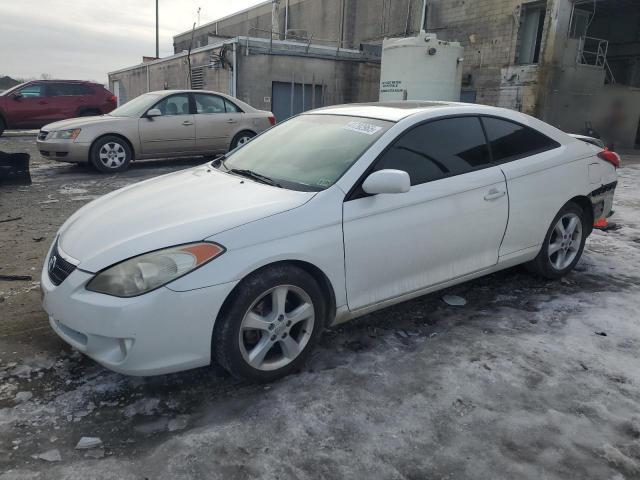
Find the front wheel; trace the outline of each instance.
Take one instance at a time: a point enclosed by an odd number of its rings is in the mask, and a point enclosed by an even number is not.
[[[320,336],[325,321],[326,309],[321,289],[313,278],[306,272],[294,266],[271,266],[253,274],[242,282],[229,305],[217,320],[215,325],[212,346],[216,360],[235,377],[258,382],[269,382],[285,376],[299,368]]]
[[[94,167],[98,170],[105,173],[111,173],[123,171],[127,169],[133,156],[131,148],[125,140],[120,137],[114,136],[105,136],[96,141],[91,149],[90,160]]]
[[[546,236],[541,250],[537,257],[527,265],[528,269],[537,274],[549,279],[556,279],[565,275],[574,268],[582,255],[587,235],[587,230],[585,222],[585,213],[581,207],[571,202],[564,206],[554,219]]]

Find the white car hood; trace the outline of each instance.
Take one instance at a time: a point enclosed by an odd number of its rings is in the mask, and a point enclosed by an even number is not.
[[[52,123],[45,125],[41,130],[50,131],[54,131],[78,128],[86,128],[90,126],[108,123],[116,124],[123,122],[131,121],[131,117],[117,117],[106,115],[102,115],[98,116],[90,116],[73,118]]]
[[[203,166],[159,177],[115,191],[84,206],[68,219],[60,229],[59,246],[63,253],[78,261],[78,268],[91,272],[96,272],[125,259],[154,250],[185,243],[198,241],[232,228],[300,206],[313,197],[316,192],[300,192],[269,186],[236,176],[222,173],[208,166]],[[233,245],[225,245],[229,250]]]

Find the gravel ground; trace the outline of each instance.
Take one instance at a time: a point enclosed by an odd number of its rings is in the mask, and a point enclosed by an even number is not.
[[[128,184],[201,163],[199,159],[140,163],[124,174],[105,176],[79,166],[58,164],[39,158],[32,134],[12,133],[0,138],[0,150],[8,152],[28,151],[32,156],[32,186],[0,186],[0,219],[23,217],[0,225],[0,275],[32,275],[33,281],[0,281],[0,479],[231,479],[257,478],[282,479],[341,478],[402,479],[640,479],[640,298],[637,293],[640,282],[640,157],[625,156],[616,199],[618,230],[594,233],[588,241],[585,254],[576,271],[561,281],[549,282],[532,277],[518,267],[381,311],[327,332],[302,372],[265,387],[231,380],[218,366],[151,378],[130,378],[106,370],[72,350],[52,333],[40,305],[38,278],[43,258],[57,228],[71,213],[91,199]],[[74,449],[82,436],[100,437],[103,445],[91,450]],[[468,302],[464,308],[449,307],[441,299],[443,293],[462,295]]]

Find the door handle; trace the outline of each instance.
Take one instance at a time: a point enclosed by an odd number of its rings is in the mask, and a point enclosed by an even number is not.
[[[488,194],[484,196],[484,200],[486,201],[490,201],[495,200],[502,197],[506,195],[506,191],[501,191],[497,189],[493,188],[488,192]]]
[[[193,125],[193,123],[194,122],[186,120],[188,121],[184,121],[183,120],[182,125],[187,126]]]
[[[226,123],[233,124],[237,123],[237,121],[233,119],[230,119],[226,121],[228,122]]]

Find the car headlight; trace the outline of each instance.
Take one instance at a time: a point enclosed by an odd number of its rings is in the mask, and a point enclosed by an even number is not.
[[[59,139],[74,140],[77,138],[81,131],[81,129],[73,129],[69,130],[65,130],[57,131],[53,132],[51,139]]]
[[[154,290],[193,271],[219,256],[225,252],[225,248],[215,243],[199,242],[158,250],[137,256],[114,265],[98,273],[86,286],[88,290],[119,297],[134,297]]]

